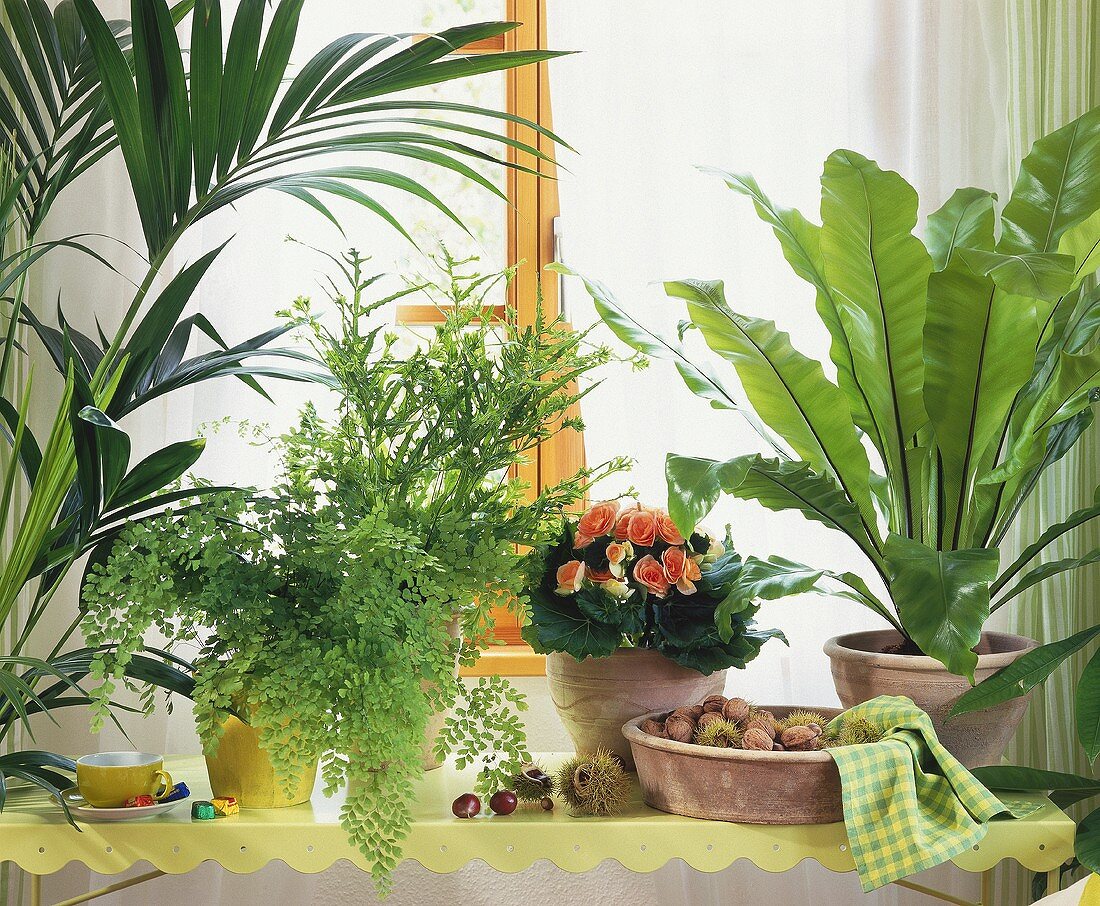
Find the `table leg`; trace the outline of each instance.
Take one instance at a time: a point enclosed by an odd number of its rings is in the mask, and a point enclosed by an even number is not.
[[[35,874],[31,874],[31,906],[42,906],[42,876]]]
[[[1060,891],[1061,867],[1059,867],[1047,873],[1047,895]]]
[[[985,870],[981,876],[981,893],[980,902],[985,906],[992,906],[993,902],[992,897],[992,886],[993,874],[992,870]]]
[[[54,906],[75,906],[107,895],[116,892],[156,879],[165,875],[164,871],[156,869],[145,874],[114,883],[98,889],[59,902]]]

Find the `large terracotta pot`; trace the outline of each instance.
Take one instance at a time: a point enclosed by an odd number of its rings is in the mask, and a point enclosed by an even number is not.
[[[296,766],[289,778],[276,772],[267,753],[259,744],[259,730],[229,715],[223,724],[223,732],[214,756],[205,756],[213,797],[235,797],[242,808],[274,808],[298,805],[309,800],[312,794],[318,767],[317,759]]]
[[[940,739],[948,750],[967,767],[995,764],[999,762],[1024,715],[1030,698],[1030,694],[988,708],[949,719],[949,712],[958,698],[971,687],[968,679],[950,673],[935,658],[884,653],[883,649],[901,642],[901,636],[893,629],[852,633],[832,638],[823,647],[829,657],[835,688],[843,706],[847,708],[881,695],[900,695],[909,697],[930,716]],[[1038,645],[1034,640],[1006,633],[982,632],[974,681],[980,682]]]
[[[841,782],[837,765],[826,751],[778,752],[704,747],[649,735],[639,727],[648,718],[663,720],[668,714],[663,711],[637,717],[624,725],[621,732],[631,745],[636,759],[639,784],[646,804],[666,812],[698,818],[756,824],[821,824],[843,821]],[[778,718],[786,717],[796,707],[765,705]],[[840,713],[838,709],[812,708],[831,720]]]
[[[591,752],[604,747],[619,756],[628,770],[634,770],[634,762],[629,744],[622,734],[623,724],[640,714],[655,711],[667,711],[683,705],[698,702],[709,695],[722,693],[725,683],[725,670],[708,675],[681,666],[653,649],[620,648],[607,658],[587,658],[580,662],[570,655],[559,652],[547,654],[546,673],[550,694],[563,724],[578,752]]]

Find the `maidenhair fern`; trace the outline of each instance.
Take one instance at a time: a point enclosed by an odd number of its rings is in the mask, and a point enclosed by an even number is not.
[[[463,263],[444,256],[445,281],[438,288],[414,284],[396,296],[426,291],[450,312],[423,347],[401,357],[395,338],[374,325],[381,304],[363,300],[377,279],[362,276],[363,259],[353,253],[336,260],[348,278],[351,293],[330,298],[341,326],[331,331],[303,299],[294,308],[338,386],[338,416],[328,423],[310,406],[280,444],[283,479],[270,493],[227,492],[177,506],[162,517],[126,527],[106,561],[90,567],[84,590],[84,632],[91,646],[108,646],[93,663],[95,721],[102,725],[111,693],[150,629],[197,651],[194,702],[199,734],[207,752],[215,752],[226,713],[235,713],[255,726],[277,772],[289,776],[300,762],[319,759],[326,794],[348,787],[341,821],[384,892],[400,856],[432,714],[452,711],[434,746],[437,754],[480,769],[479,788],[487,793],[505,785],[529,757],[519,714],[527,705],[503,678],[490,677],[465,687],[455,665],[472,663],[491,636],[493,608],[524,612],[523,563],[516,545],[538,545],[559,532],[563,512],[582,499],[585,483],[619,464],[587,471],[534,494],[512,476],[517,465],[561,424],[581,427],[570,411],[582,394],[575,381],[609,357],[554,319],[539,317],[531,327],[484,318],[486,294],[500,279],[460,274]]]

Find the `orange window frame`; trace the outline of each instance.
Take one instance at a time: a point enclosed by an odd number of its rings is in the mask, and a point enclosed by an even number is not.
[[[560,311],[558,278],[544,275],[544,267],[555,260],[554,222],[560,211],[555,180],[553,163],[518,153],[517,149],[508,147],[508,158],[536,172],[507,169],[506,194],[510,203],[506,215],[506,250],[508,263],[524,262],[510,285],[506,304],[515,311],[519,326],[532,325],[537,314],[539,281],[542,274],[542,302],[545,313],[554,316]],[[496,639],[503,644],[490,647],[473,667],[462,670],[465,676],[493,675],[534,676],[545,674],[545,656],[534,652],[522,639],[516,615],[502,608],[494,612]],[[528,484],[534,493],[573,473],[584,463],[582,439],[573,432],[560,432],[517,469],[517,476]],[[547,48],[546,0],[506,0],[506,19],[522,24],[510,33],[463,48],[466,54]],[[552,130],[547,63],[506,71],[506,112]],[[398,321],[407,324],[436,324],[443,315],[432,305],[399,305]],[[552,156],[555,150],[551,141],[531,128],[508,121],[506,134]]]

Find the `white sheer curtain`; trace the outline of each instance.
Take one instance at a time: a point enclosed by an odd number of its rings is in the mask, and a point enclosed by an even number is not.
[[[693,167],[704,163],[753,173],[776,200],[816,216],[821,162],[836,147],[851,147],[906,175],[920,190],[926,214],[963,183],[1005,190],[1004,27],[999,0],[780,2],[549,0],[551,44],[584,52],[552,64],[555,129],[582,153],[566,157],[561,182],[565,258],[575,267],[604,281],[642,318],[675,322],[679,312],[653,281],[687,276],[724,278],[734,307],[777,320],[801,350],[828,359],[808,288],[791,275],[772,236],[748,203]],[[543,864],[517,876],[499,875],[478,864],[450,876],[435,876],[415,865],[401,866],[391,904],[461,901],[468,903],[751,903],[766,898],[791,903],[920,904],[920,896],[892,889],[861,899],[854,877],[832,875],[812,863],[783,876],[765,875],[743,863],[713,876],[672,864],[643,877],[611,864],[580,877]],[[633,483],[650,502],[664,499],[663,462],[666,451],[725,457],[757,448],[753,434],[734,414],[715,412],[686,392],[674,371],[656,362],[647,372],[612,371],[585,406],[589,462],[628,453],[638,464],[622,484]],[[337,233],[299,206],[263,194],[205,228],[180,255],[188,258],[239,232],[201,289],[200,306],[229,335],[240,338],[272,323],[272,311],[314,286],[315,258],[280,241],[287,232],[335,251],[344,243]],[[831,704],[835,698],[820,644],[831,634],[874,625],[865,613],[809,597],[766,608],[760,621],[786,630],[791,649],[774,642],[730,687],[761,701]],[[209,865],[184,878],[166,878],[104,900],[104,904],[183,903],[199,899],[208,904],[363,902],[373,899],[366,877],[344,864],[321,876],[300,876],[280,865],[243,878]],[[143,413],[129,425],[144,449],[191,434],[203,423],[226,412],[283,427],[310,390],[279,384],[274,408],[234,383],[224,383]],[[863,568],[856,551],[836,532],[748,505],[724,503],[710,522],[715,530],[730,522],[735,543],[746,553],[775,553],[835,568]],[[313,48],[343,31],[420,28],[421,1],[308,0],[303,17],[304,38]],[[117,162],[98,171],[53,225],[59,235],[94,224],[105,232],[134,238],[139,232]],[[122,282],[86,272],[75,259],[41,276],[39,302],[48,311],[63,285],[76,323],[91,326],[93,313],[112,323],[125,296]],[[201,465],[211,477],[263,485],[272,472],[266,455],[237,441],[230,432],[213,439]],[[128,725],[135,745],[170,752],[199,751],[188,707]],[[128,745],[112,731],[90,739],[84,714],[71,714],[60,731],[42,724],[39,744],[75,753]],[[532,703],[532,747],[546,750],[567,746],[540,678],[521,682]],[[49,899],[61,899],[106,882],[76,865],[45,885]],[[365,248],[380,248],[380,270],[401,255],[375,227],[359,217],[348,238]],[[569,316],[578,326],[593,321],[593,310],[578,283],[569,282],[564,292]],[[947,867],[921,880],[975,898],[976,882]],[[471,19],[471,0],[434,0],[437,27]],[[126,15],[126,0],[96,0],[106,13]]]

